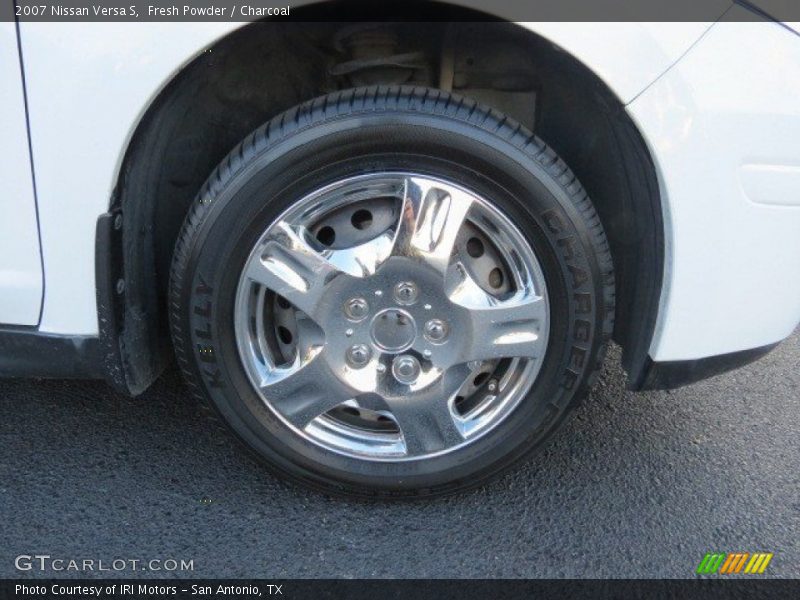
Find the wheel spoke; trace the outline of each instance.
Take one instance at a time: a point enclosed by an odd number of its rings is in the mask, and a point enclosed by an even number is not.
[[[293,365],[284,369],[276,369],[261,384],[261,391],[274,407],[291,423],[302,430],[315,418],[325,413],[353,397],[353,391],[333,375],[323,355],[321,346],[306,349],[302,355],[298,347],[298,356]]]
[[[458,233],[473,203],[473,198],[468,194],[454,187],[415,177],[408,177],[405,181],[404,197],[394,242],[393,254],[410,258],[426,263],[444,275],[448,265]]]
[[[459,353],[459,361],[487,360],[505,358],[541,358],[546,342],[542,337],[542,324],[546,316],[546,307],[544,298],[533,294],[518,294],[505,301],[499,301],[488,295],[486,306],[469,308],[469,313],[472,329],[469,339]]]
[[[275,234],[268,240],[261,254],[252,258],[246,268],[246,276],[285,298],[309,316],[313,316],[328,283],[343,272],[325,256],[310,246],[304,236],[304,230],[297,231],[287,223],[283,222],[277,225]]]
[[[458,365],[445,372],[430,386],[418,392],[388,397],[381,401],[392,414],[402,434],[407,454],[413,456],[444,450],[462,443],[465,439],[456,417],[452,410],[452,399],[471,371],[464,365]]]
[[[391,411],[401,431],[408,456],[419,455],[443,450],[463,442],[464,438],[455,421],[455,417],[449,408],[449,397],[440,397],[427,399],[405,399],[398,402],[392,402]]]
[[[391,254],[393,246],[393,240],[390,231],[364,243],[350,248],[332,250],[327,252],[327,260],[335,268],[354,277],[364,278],[373,275],[379,267]]]

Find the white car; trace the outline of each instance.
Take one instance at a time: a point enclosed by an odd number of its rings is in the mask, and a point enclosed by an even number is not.
[[[675,387],[750,362],[788,336],[800,320],[800,39],[795,27],[737,5],[722,9],[716,22],[656,23],[359,22],[161,23],[0,23],[0,119],[3,192],[0,203],[0,376],[103,378],[126,395],[145,391],[175,355],[191,390],[276,472],[318,488],[346,494],[395,497],[446,493],[477,485],[539,448],[591,388],[611,338],[619,344],[632,390]]]

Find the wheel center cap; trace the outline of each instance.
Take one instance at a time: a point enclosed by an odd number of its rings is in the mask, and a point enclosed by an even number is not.
[[[391,352],[399,352],[404,350],[412,344],[416,335],[416,324],[412,316],[406,311],[395,308],[390,308],[378,312],[373,319],[371,325],[371,335],[375,344],[383,350]]]

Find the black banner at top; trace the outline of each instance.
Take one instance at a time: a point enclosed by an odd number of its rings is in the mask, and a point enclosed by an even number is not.
[[[451,0],[444,2],[429,0],[324,0],[12,0],[0,5],[0,20],[26,22],[201,22],[217,21],[246,22],[268,19],[279,21],[349,21],[368,20],[469,21],[503,20],[514,21],[579,21],[602,22],[629,21],[645,22],[692,21],[715,21],[734,4],[743,5],[750,10],[737,12],[739,20],[761,20],[765,16],[781,21],[800,21],[800,0],[468,0]]]

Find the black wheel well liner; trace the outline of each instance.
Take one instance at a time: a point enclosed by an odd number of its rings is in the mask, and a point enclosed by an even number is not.
[[[217,163],[249,132],[287,108],[328,91],[320,88],[333,84],[317,37],[302,29],[303,25],[259,22],[232,32],[181,70],[150,105],[130,140],[108,212],[115,219],[121,215],[121,230],[105,234],[101,250],[114,260],[97,260],[101,347],[109,349],[107,379],[118,388],[134,395],[144,391],[171,359],[165,292],[174,241],[191,201]],[[598,76],[579,61],[530,31],[505,23],[517,32],[516,40],[529,45],[537,88],[535,121],[527,124],[563,157],[592,198],[609,239],[616,272],[616,324],[613,337],[623,348],[623,363],[632,389],[641,386],[658,310],[663,275],[664,243],[661,200],[655,166],[642,136],[619,101]],[[124,278],[124,295],[100,288],[114,284]],[[274,26],[268,37],[260,28]],[[310,29],[326,27],[316,23]]]

